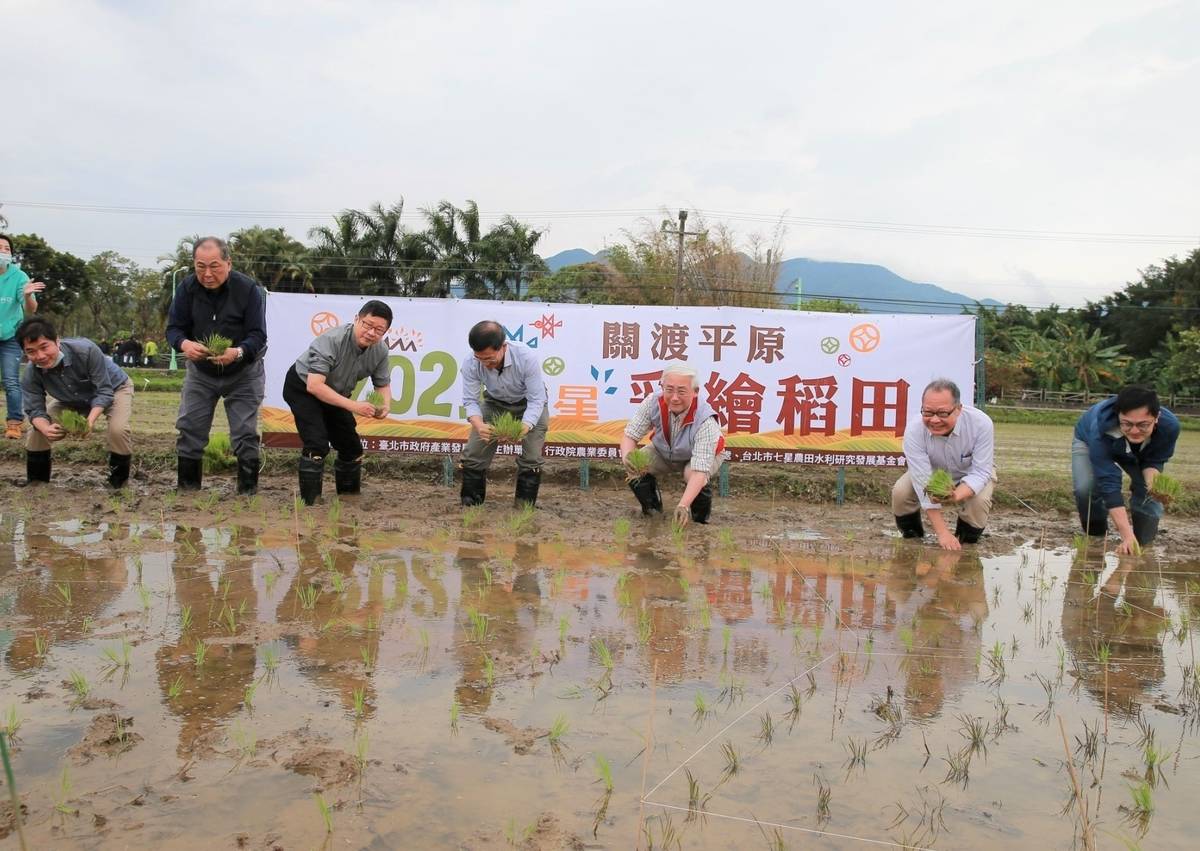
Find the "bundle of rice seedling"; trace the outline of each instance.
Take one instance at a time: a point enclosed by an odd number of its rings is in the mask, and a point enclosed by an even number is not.
[[[944,500],[950,498],[954,490],[954,482],[947,470],[941,469],[937,469],[932,474],[925,488],[927,494],[932,497],[939,500]]]
[[[219,357],[225,354],[225,353],[232,344],[232,340],[218,333],[214,332],[206,338],[199,341],[209,352],[211,357]]]
[[[1179,480],[1160,472],[1155,478],[1150,492],[1150,496],[1166,505],[1178,500],[1182,495],[1182,486]]]
[[[628,481],[633,481],[640,478],[648,472],[650,464],[650,455],[647,449],[643,448],[636,448],[628,453],[624,462],[627,469],[626,477]]]
[[[384,404],[384,399],[383,394],[377,391],[372,391],[367,394],[366,399],[367,402],[375,407],[377,416],[382,415]]]
[[[64,430],[67,437],[77,438],[85,436],[88,431],[88,425],[86,417],[71,409],[63,409],[59,415],[59,423]]]
[[[212,434],[204,450],[203,457],[203,467],[205,473],[212,473],[232,468],[236,463],[237,458],[233,455],[229,435],[222,433]]]
[[[491,420],[494,440],[517,441],[522,438],[523,422],[507,411]]]

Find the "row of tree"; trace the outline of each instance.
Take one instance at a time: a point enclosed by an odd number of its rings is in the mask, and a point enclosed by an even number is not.
[[[307,246],[280,228],[249,227],[228,234],[234,265],[273,291],[528,300],[589,303],[669,304],[674,302],[679,271],[678,240],[671,221],[642,221],[592,262],[551,271],[536,250],[543,234],[508,215],[486,231],[474,201],[460,208],[446,201],[420,212],[409,227],[402,202],[337,213],[330,225],[311,229]],[[988,395],[1019,387],[1106,392],[1128,382],[1150,383],[1164,392],[1200,394],[1200,248],[1181,261],[1175,257],[1150,267],[1121,291],[1079,309],[969,306],[983,325]],[[14,244],[25,270],[48,283],[44,306],[72,332],[104,339],[131,333],[142,338],[160,337],[171,292],[171,271],[191,267],[191,246],[201,235],[183,237],[158,269],[147,269],[109,250],[85,261],[54,249],[37,235],[15,235]],[[762,307],[791,306],[792,295],[776,291],[784,230],[743,239],[722,223],[711,224],[693,212],[684,246],[681,304]],[[852,302],[805,300],[805,310],[855,311]]]

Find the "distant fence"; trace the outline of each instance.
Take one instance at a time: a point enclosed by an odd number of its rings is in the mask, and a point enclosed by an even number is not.
[[[1076,391],[1056,391],[1041,389],[1002,389],[998,398],[998,403],[1020,407],[1032,408],[1077,410],[1086,408],[1113,395],[1109,393]],[[1160,394],[1160,401],[1171,410],[1176,412],[1200,414],[1200,396],[1177,394]]]

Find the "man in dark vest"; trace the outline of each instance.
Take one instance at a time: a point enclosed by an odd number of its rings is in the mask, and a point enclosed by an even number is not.
[[[686,486],[674,513],[676,522],[683,526],[690,521],[707,524],[711,512],[712,496],[710,481],[723,463],[724,441],[716,414],[698,395],[697,374],[693,368],[682,364],[664,366],[659,390],[643,401],[627,425],[621,441],[620,450],[623,462],[647,433],[653,431],[649,444],[650,464],[648,472],[630,481],[630,487],[640,503],[644,516],[663,511],[656,475],[681,474]]]
[[[198,490],[202,482],[202,461],[217,401],[224,398],[232,448],[238,463],[237,493],[250,495],[256,492],[259,468],[258,412],[266,390],[263,360],[267,345],[264,295],[259,285],[249,276],[232,270],[229,248],[223,240],[206,236],[193,246],[194,273],[183,279],[172,302],[167,327],[167,341],[188,360],[177,422],[178,490]],[[220,334],[233,342],[224,353],[217,357],[202,343],[212,334]]]

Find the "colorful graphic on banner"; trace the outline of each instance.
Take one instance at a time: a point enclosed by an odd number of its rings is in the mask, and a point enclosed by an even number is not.
[[[702,394],[719,417],[731,459],[780,463],[879,466],[902,465],[902,437],[909,418],[917,411],[920,390],[936,376],[957,381],[967,400],[973,396],[975,322],[972,316],[860,315],[734,308],[586,305],[387,298],[396,318],[385,340],[391,351],[393,402],[387,420],[359,419],[359,431],[368,450],[443,454],[458,452],[470,432],[463,414],[459,364],[468,357],[467,332],[480,319],[491,318],[503,324],[509,344],[535,348],[547,386],[550,421],[546,457],[615,459],[621,434],[637,405],[656,390],[664,365],[680,361],[696,369]],[[272,293],[268,302],[267,390],[263,413],[264,441],[270,446],[299,446],[294,423],[281,394],[286,371],[317,334],[352,320],[366,297]],[[519,446],[500,446],[501,454],[519,453]],[[360,399],[371,390],[363,382],[356,392]]]

